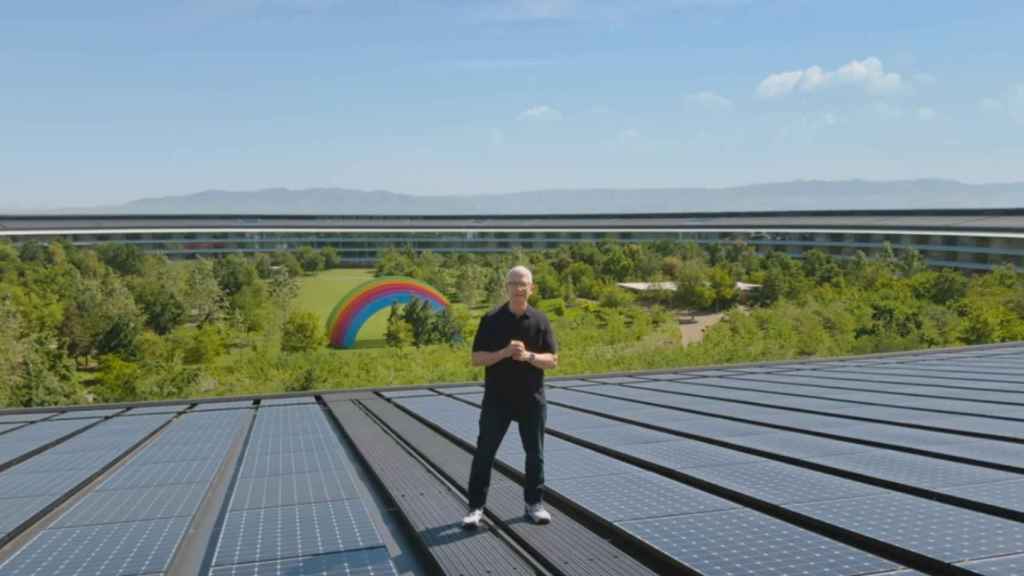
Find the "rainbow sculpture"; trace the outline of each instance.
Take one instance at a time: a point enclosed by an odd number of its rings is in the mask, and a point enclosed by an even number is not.
[[[381,309],[389,307],[396,302],[404,304],[409,303],[414,298],[427,301],[436,312],[447,307],[449,303],[443,295],[431,286],[413,278],[392,276],[376,278],[352,289],[334,308],[328,318],[327,329],[330,336],[330,345],[339,348],[351,348],[355,343],[357,334],[368,319]]]

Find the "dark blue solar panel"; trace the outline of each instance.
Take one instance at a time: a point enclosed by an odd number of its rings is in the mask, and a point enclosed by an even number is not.
[[[63,494],[89,477],[93,473],[88,470],[72,470],[68,471],[20,474],[11,470],[0,475],[0,499]]]
[[[9,471],[13,473],[31,473],[54,472],[87,469],[96,469],[120,455],[124,450],[117,448],[113,449],[54,453],[45,452],[35,456],[19,464]]]
[[[777,462],[759,462],[759,463],[684,469],[685,473],[754,497],[763,500],[777,504],[841,499],[862,496],[887,494],[886,490],[873,486]]]
[[[267,454],[247,453],[243,462],[240,477],[245,478],[292,474],[348,468],[346,459],[339,449],[333,451],[319,450],[304,452],[286,452]]]
[[[618,525],[635,536],[706,576],[789,576],[793,575],[848,576],[874,573],[899,567],[895,564],[748,509],[700,514],[693,514],[623,522]]]
[[[337,451],[340,447],[336,437],[322,434],[303,434],[301,435],[264,435],[257,439],[250,438],[247,453],[264,454],[276,454],[286,452],[330,451]]]
[[[239,479],[234,489],[231,506],[231,510],[235,510],[312,503],[339,500],[358,497],[359,495],[347,469],[334,469],[310,474],[301,474]]]
[[[57,528],[101,524],[105,524],[193,515],[197,509],[207,490],[207,485],[203,483],[195,483],[152,487],[148,488],[94,492],[87,495],[52,525]]]
[[[802,458],[817,457],[850,453],[864,452],[873,448],[859,444],[793,432],[781,431],[729,439],[732,443],[769,452]]]
[[[939,490],[944,493],[1009,509],[1024,511],[1024,480],[1012,480],[1012,481],[988,483],[973,485],[958,486]]]
[[[678,440],[678,436],[647,429],[638,426],[623,424],[599,428],[589,428],[577,431],[574,435],[584,440],[613,448],[648,443]]]
[[[152,406],[131,408],[124,416],[131,416],[147,414],[164,414],[177,413],[185,410],[190,406],[187,404],[177,404],[179,405],[156,406]]]
[[[920,487],[942,487],[1017,479],[1020,475],[971,465],[945,461],[918,455],[876,449],[868,452],[819,458],[813,459],[816,462],[874,477]]]
[[[736,504],[657,475],[645,472],[638,472],[629,474],[553,480],[547,483],[548,487],[610,521],[618,521],[658,516],[683,514],[737,508]]]
[[[292,405],[315,404],[317,400],[312,396],[299,396],[295,397],[270,399],[262,399],[259,406],[264,407],[289,406]]]
[[[630,465],[582,448],[575,450],[563,450],[545,457],[545,477],[549,481],[561,478],[576,478],[636,472],[638,468]]]
[[[191,412],[199,412],[223,410],[232,410],[249,408],[253,408],[254,406],[252,401],[247,400],[245,401],[211,402],[202,403],[198,404],[192,408]]]
[[[1021,576],[1024,572],[1024,556],[1018,555],[1001,558],[964,563],[960,566],[964,568],[985,576]]]
[[[670,468],[676,469],[715,466],[763,461],[762,458],[748,454],[690,440],[678,439],[674,441],[630,446],[626,452],[630,455]]]
[[[38,536],[0,567],[0,574],[26,576],[123,576],[164,572],[189,522],[189,517],[174,518],[115,524],[44,530]]]
[[[118,470],[116,474],[102,483],[96,490],[114,490],[190,483],[207,482],[215,475],[217,468],[221,465],[221,460],[207,459],[166,463],[141,465],[129,464]]]
[[[956,562],[1024,551],[1024,525],[1011,521],[928,500],[900,494],[891,494],[886,496],[792,505],[788,507],[801,513],[928,556],[948,562]]]
[[[34,497],[11,498],[0,500],[0,508],[3,512],[0,516],[0,539],[14,529],[42,510],[54,500],[52,496],[36,496]]]
[[[212,570],[211,576],[392,576],[397,575],[386,548],[378,547],[336,553],[230,566],[217,567]]]
[[[229,447],[229,443],[221,442],[206,442],[208,443],[159,445],[158,449],[147,449],[132,459],[130,464],[137,466],[162,463],[179,462],[194,460],[222,460]]]
[[[361,500],[352,499],[324,503],[256,509],[231,512],[226,517],[213,565],[219,566],[274,559],[305,556],[381,546],[382,542]]]
[[[35,422],[47,418],[57,413],[54,412],[44,412],[40,413],[5,414],[0,415],[0,424]]]
[[[399,398],[406,397],[429,396],[433,396],[437,393],[427,388],[420,389],[406,390],[384,391],[379,393],[386,398]],[[476,391],[480,391],[478,387]]]

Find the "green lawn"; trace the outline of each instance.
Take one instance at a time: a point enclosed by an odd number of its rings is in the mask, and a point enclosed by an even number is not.
[[[373,278],[373,269],[334,269],[301,278],[299,294],[295,303],[299,309],[312,312],[325,322],[336,304],[354,287]],[[374,315],[363,327],[358,336],[356,348],[378,347],[383,346],[389,310],[385,309]]]

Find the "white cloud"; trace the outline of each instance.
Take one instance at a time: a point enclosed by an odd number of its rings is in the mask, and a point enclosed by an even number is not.
[[[561,119],[562,115],[560,111],[547,105],[537,105],[526,109],[518,115],[518,118],[522,120],[533,119]]]
[[[929,107],[920,107],[917,111],[917,115],[920,120],[925,121],[929,121],[935,118],[936,114],[935,110]]]
[[[686,101],[708,110],[727,111],[731,111],[734,107],[733,102],[730,100],[711,91],[701,91],[701,92],[690,94],[686,96]]]
[[[775,98],[785,96],[795,91],[812,92],[834,86],[850,86],[861,88],[869,94],[878,95],[897,92],[905,88],[907,84],[900,74],[885,71],[883,63],[878,58],[870,57],[863,60],[854,60],[832,71],[825,71],[819,66],[812,66],[808,68],[771,74],[759,83],[756,90],[757,96],[761,98]]]

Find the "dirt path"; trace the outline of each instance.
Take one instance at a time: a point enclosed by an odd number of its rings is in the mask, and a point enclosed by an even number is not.
[[[685,346],[701,340],[705,329],[720,321],[724,314],[722,313],[714,313],[712,314],[695,315],[691,317],[689,314],[682,314],[678,316],[679,325],[680,331],[681,343]]]

